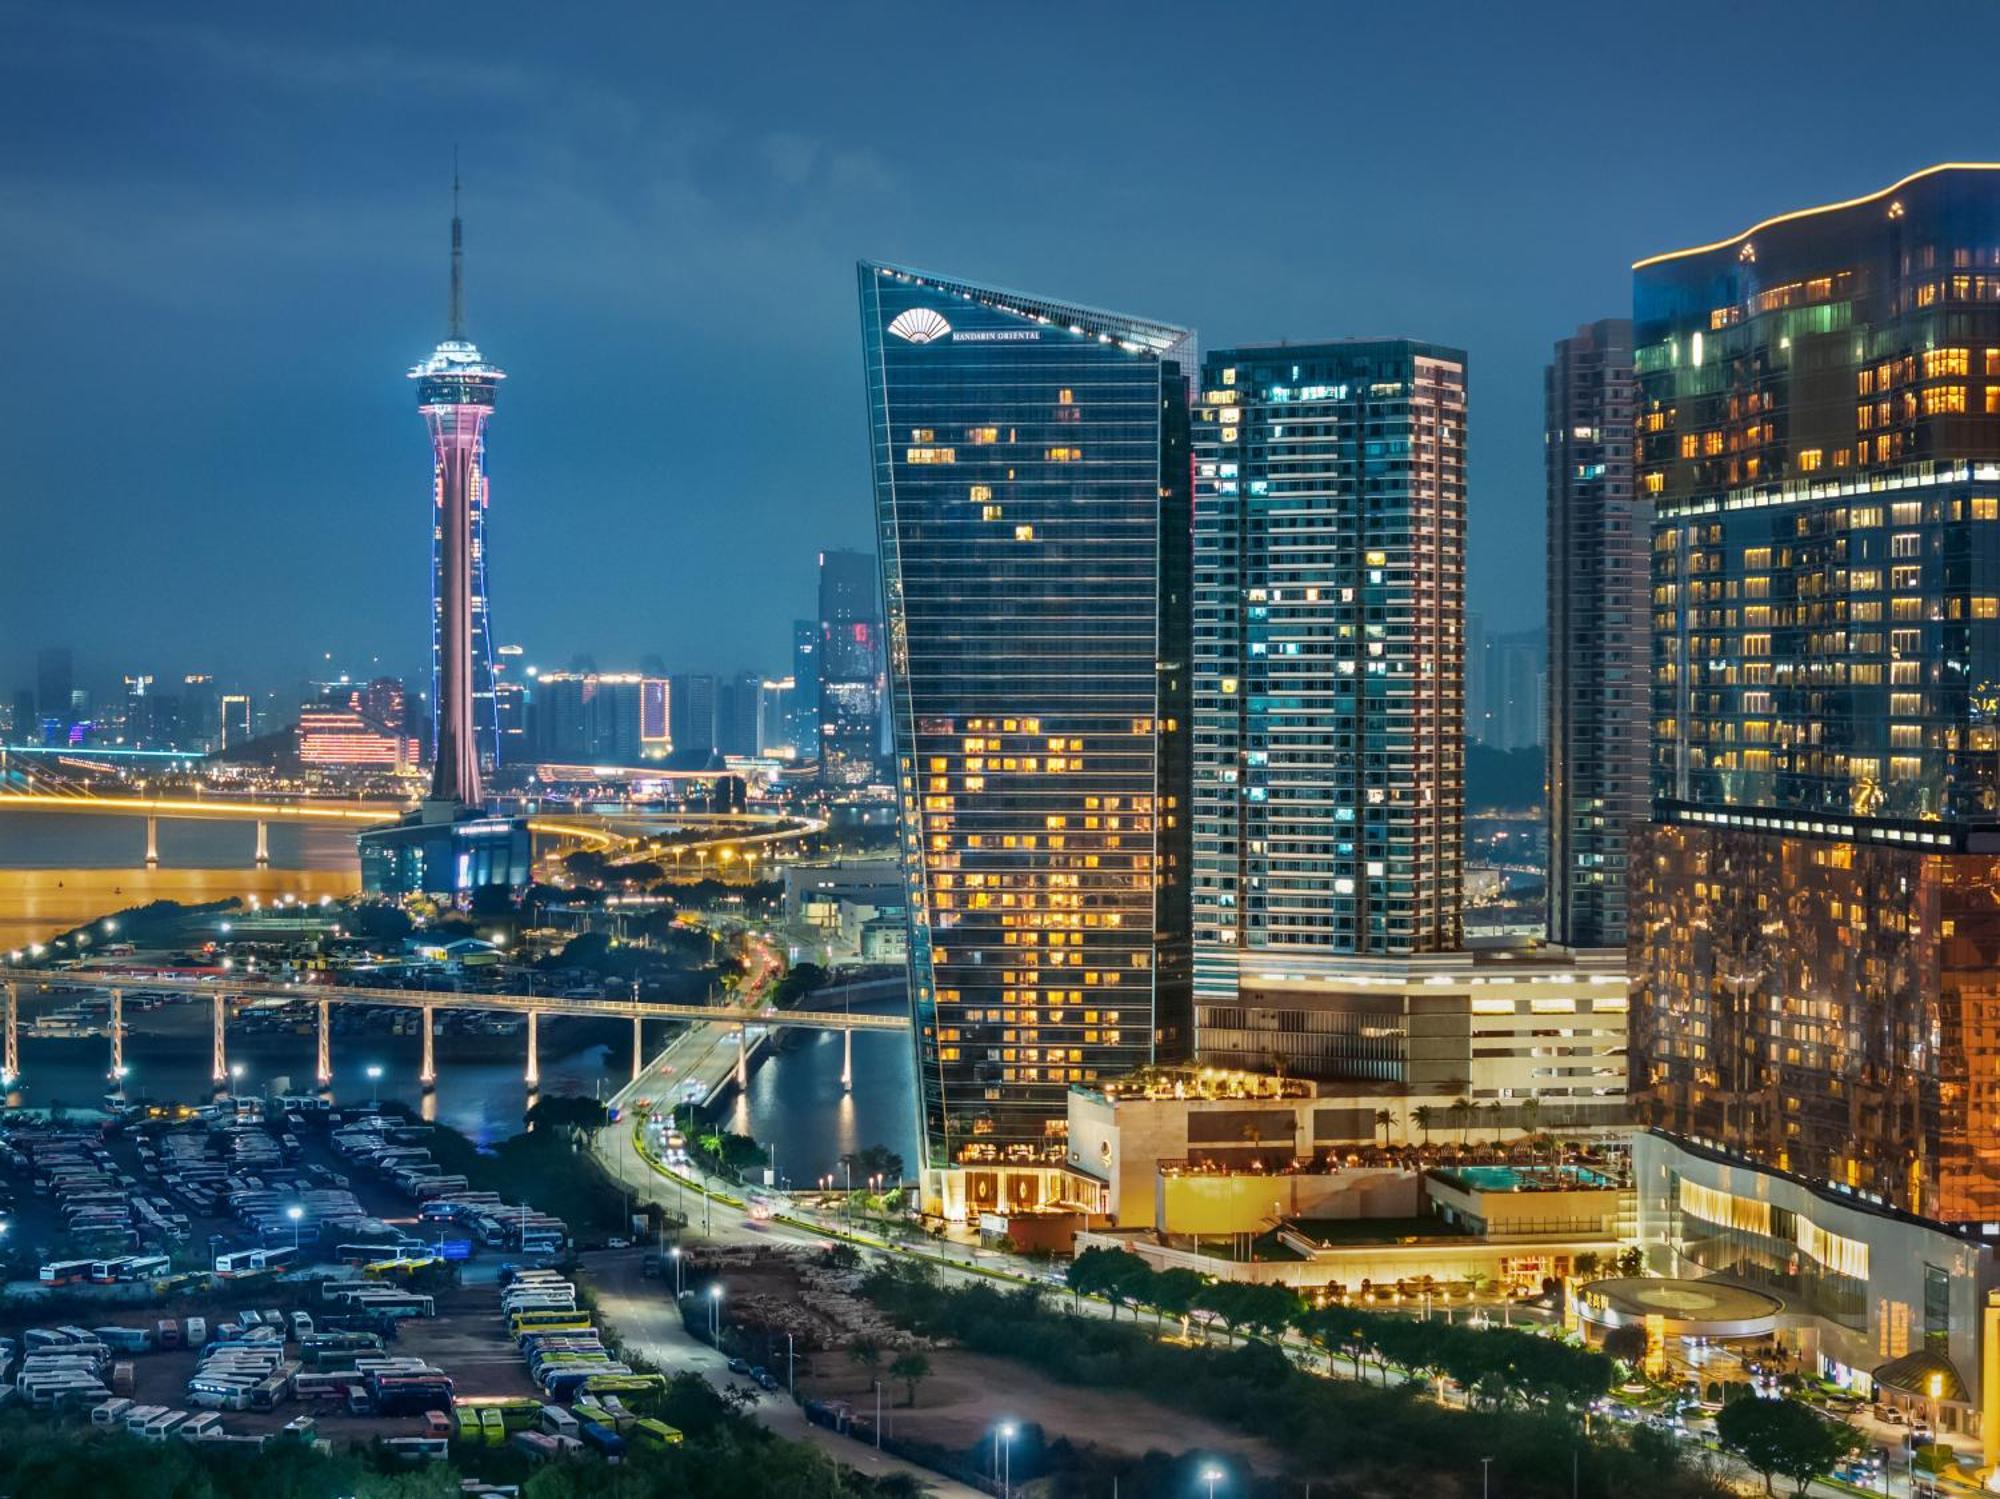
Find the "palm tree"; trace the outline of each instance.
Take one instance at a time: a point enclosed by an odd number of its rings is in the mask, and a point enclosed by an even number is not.
[[[1386,1108],[1375,1111],[1374,1122],[1381,1133],[1383,1146],[1386,1148],[1389,1142],[1388,1137],[1390,1128],[1396,1121],[1396,1115]]]
[[[1427,1105],[1420,1105],[1412,1110],[1411,1119],[1423,1133],[1423,1144],[1427,1149],[1429,1142],[1429,1132],[1436,1117],[1436,1110]]]
[[[1461,1095],[1451,1104],[1451,1111],[1458,1120],[1461,1133],[1460,1145],[1463,1150],[1467,1142],[1466,1137],[1474,1105],[1470,1099]]]

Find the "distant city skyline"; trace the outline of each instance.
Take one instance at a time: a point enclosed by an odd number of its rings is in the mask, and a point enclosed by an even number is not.
[[[395,374],[439,336],[438,224],[448,211],[451,143],[462,144],[467,212],[480,227],[472,321],[516,373],[496,440],[493,581],[501,639],[624,662],[654,650],[693,670],[778,669],[822,550],[871,544],[866,457],[848,419],[862,401],[847,270],[857,254],[959,266],[1001,285],[1051,286],[1196,329],[1206,347],[1266,338],[1393,334],[1465,346],[1479,375],[1469,499],[1469,604],[1498,633],[1540,620],[1541,368],[1552,332],[1622,310],[1630,260],[1657,247],[1730,234],[1772,210],[1866,192],[1906,171],[1912,147],[1811,105],[1859,84],[1872,64],[1848,46],[1796,35],[1788,18],[1696,5],[1663,37],[1639,14],[1557,9],[1526,29],[1496,11],[1427,37],[1429,75],[1452,78],[1451,108],[1414,115],[1396,152],[1280,134],[1251,160],[1205,123],[1300,86],[1343,57],[1405,53],[1423,19],[1364,11],[1216,39],[1193,9],[1169,5],[1141,36],[1107,13],[1066,19],[1065,47],[1118,62],[1027,118],[999,106],[1020,65],[1013,50],[928,69],[926,28],[884,21],[848,69],[806,64],[851,39],[840,16],[800,9],[784,57],[768,56],[765,24],[746,16],[637,17],[616,58],[580,44],[551,16],[502,4],[479,31],[418,12],[358,38],[354,22],[213,4],[198,18],[116,3],[69,11],[0,3],[0,127],[10,139],[0,237],[12,271],[0,298],[12,352],[0,374],[11,543],[0,563],[0,681],[28,681],[37,647],[62,642],[115,677],[142,645],[232,679],[295,676],[327,646],[414,665],[424,650],[423,508],[407,477],[425,449]],[[1571,84],[1641,37],[1682,102],[1683,138],[1636,164],[1621,139],[1574,130]],[[1712,182],[1702,164],[1729,149],[1733,84],[1713,68],[1702,38],[1722,25],[1739,44],[1797,58],[1768,82],[1760,126],[1787,179]],[[1193,35],[1204,35],[1201,111],[1137,126]],[[1355,117],[1396,116],[1407,81],[1394,68],[1345,74]],[[109,426],[75,393],[113,347],[132,400]],[[1217,276],[1212,235],[1153,230],[1199,199],[1248,275]],[[1978,101],[1947,91],[1929,119],[1936,140],[1979,137]],[[1066,181],[1062,229],[1045,212],[1055,161]]]

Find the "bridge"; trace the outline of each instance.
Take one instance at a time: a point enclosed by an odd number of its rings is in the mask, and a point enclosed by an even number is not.
[[[210,1000],[212,1011],[212,1080],[217,1089],[228,1086],[227,1025],[230,1004],[264,1000],[315,1004],[317,1012],[316,1082],[323,1088],[331,1085],[331,1009],[338,1004],[387,1006],[422,1011],[422,1059],[420,1081],[427,1090],[436,1084],[434,1011],[474,1009],[526,1016],[526,1081],[531,1091],[539,1086],[538,1021],[543,1014],[629,1020],[632,1028],[632,1078],[637,1079],[644,1068],[643,1026],[646,1019],[733,1026],[739,1039],[738,1084],[746,1082],[749,1027],[834,1029],[843,1032],[850,1066],[853,1031],[908,1031],[908,1017],[828,1010],[774,1009],[758,1004],[690,1005],[523,994],[391,989],[251,979],[232,974],[197,979],[152,977],[129,971],[9,972],[4,978],[4,1039],[0,1041],[0,1091],[20,1079],[19,1018],[21,990],[85,988],[110,993],[108,1078],[115,1084],[125,1074],[123,1001],[128,992],[167,993]]]
[[[408,804],[308,798],[286,799],[185,796],[113,796],[84,791],[0,790],[0,812],[143,816],[146,821],[145,865],[159,864],[157,832],[160,819],[254,821],[256,829],[255,864],[269,864],[268,831],[270,823],[361,828],[391,823],[408,810]],[[531,833],[571,839],[605,850],[637,848],[642,833],[665,827],[713,830],[713,836],[681,842],[662,851],[677,860],[691,852],[703,866],[707,850],[718,846],[753,846],[805,836],[825,829],[824,820],[758,812],[653,812],[636,809],[625,813],[573,814],[528,814]]]

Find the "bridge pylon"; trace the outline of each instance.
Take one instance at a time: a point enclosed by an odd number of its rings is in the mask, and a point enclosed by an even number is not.
[[[10,1089],[20,1078],[19,1047],[19,984],[10,980],[5,986],[4,1039],[0,1041],[0,1089]]]
[[[527,1041],[527,1055],[525,1077],[526,1086],[531,1092],[539,1089],[538,1041],[538,1012],[530,1009],[527,1013],[526,1037]]]
[[[150,868],[159,866],[158,841],[158,817],[149,814],[146,819],[146,846],[144,860],[145,865]]]
[[[227,996],[217,991],[212,997],[212,1084],[218,1092],[228,1088],[230,1078],[226,1047]]]
[[[316,1081],[319,1088],[326,1089],[332,1084],[332,1072],[330,1056],[330,1001],[323,998],[317,1002],[317,1024]]]
[[[435,1021],[435,1010],[430,1004],[421,1006],[420,1015],[422,1034],[422,1050],[419,1083],[426,1094],[435,1090],[437,1078],[434,1053]]]

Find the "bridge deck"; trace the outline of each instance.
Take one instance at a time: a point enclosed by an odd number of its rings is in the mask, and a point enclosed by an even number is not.
[[[123,973],[78,970],[58,973],[22,972],[5,976],[5,983],[36,987],[75,986],[124,991],[167,992],[207,997],[219,994],[242,999],[271,999],[299,1002],[357,1003],[420,1009],[429,1007],[622,1019],[643,1018],[840,1030],[907,1031],[911,1022],[904,1016],[812,1010],[773,1010],[747,1006],[669,1004],[609,999],[595,1000],[536,995],[469,993],[455,991],[386,989],[316,984],[249,982],[236,978],[194,980],[152,978]]]

